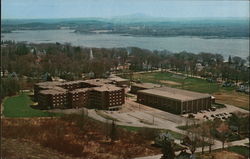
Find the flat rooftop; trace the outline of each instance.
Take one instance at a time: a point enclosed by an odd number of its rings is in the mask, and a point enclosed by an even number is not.
[[[121,88],[119,87],[117,87],[113,85],[109,84],[106,84],[100,87],[93,87],[92,90],[100,91],[101,92],[110,91],[114,91],[121,90]]]
[[[116,85],[109,84],[113,82],[109,79],[92,79],[90,80],[82,80],[63,82],[45,82],[37,83],[37,85],[41,88],[45,89],[46,90],[41,90],[40,93],[45,94],[49,94],[54,95],[64,93],[66,93],[68,90],[61,87],[61,86],[66,85],[76,84],[81,83],[86,83],[94,86],[90,88],[80,88],[70,91],[70,93],[74,93],[85,92],[89,90],[94,90],[102,92],[107,91],[114,91],[122,89],[118,87],[114,86]]]
[[[133,83],[132,86],[140,87],[148,89],[161,87],[162,86],[158,84],[148,83]]]
[[[82,82],[87,83],[92,85],[101,86],[107,84],[113,81],[109,80],[110,79],[92,79],[90,80],[85,80]]]
[[[72,85],[70,84],[75,84],[84,83],[84,80],[75,80],[77,81],[71,81],[63,82],[60,84]]]
[[[49,89],[47,90],[41,90],[40,93],[42,94],[51,95],[64,94],[68,91],[63,90]]]
[[[108,78],[111,80],[117,82],[129,81],[130,80],[119,77],[110,77],[112,78]]]
[[[76,89],[69,92],[72,93],[77,93],[82,92],[86,92],[92,89],[90,88],[78,88],[80,89]]]
[[[44,87],[49,86],[57,86],[62,84],[62,82],[56,81],[47,81],[49,82],[44,82],[36,83],[36,85],[42,86],[46,86]]]
[[[139,92],[148,94],[152,95],[159,96],[172,99],[183,101],[187,101],[194,100],[198,99],[211,97],[211,95],[203,93],[201,93],[190,91],[175,88],[167,87],[162,87],[160,88],[156,88],[143,90],[137,91]]]

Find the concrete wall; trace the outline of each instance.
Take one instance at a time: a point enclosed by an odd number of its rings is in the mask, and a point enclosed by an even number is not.
[[[172,113],[176,114],[191,113],[195,113],[201,110],[205,110],[211,108],[211,98],[205,98],[189,101],[184,101],[184,102],[180,100],[172,99],[160,96],[148,94],[142,92],[138,92],[137,95],[137,102],[146,105],[162,110]]]

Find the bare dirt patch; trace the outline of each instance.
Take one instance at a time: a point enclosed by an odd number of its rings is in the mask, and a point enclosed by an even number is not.
[[[160,80],[161,83],[171,85],[181,85],[181,83],[167,80]]]
[[[228,104],[240,107],[244,109],[250,110],[249,109],[249,95],[241,93],[235,92],[218,92],[220,93],[215,93],[212,95],[216,97],[216,101],[220,102],[221,103]]]

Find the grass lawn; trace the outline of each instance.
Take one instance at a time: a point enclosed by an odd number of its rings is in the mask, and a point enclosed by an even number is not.
[[[31,108],[31,106],[33,103],[29,96],[27,94],[23,93],[20,94],[16,96],[8,97],[3,101],[3,105],[4,109],[3,113],[5,117],[47,117],[56,116],[60,116],[61,114],[52,113],[46,112],[39,110]]]
[[[246,157],[249,157],[249,148],[246,146],[234,146],[226,148],[229,150],[227,151],[229,151],[237,153]]]

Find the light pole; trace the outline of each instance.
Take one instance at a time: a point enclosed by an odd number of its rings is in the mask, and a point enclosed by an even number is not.
[[[154,124],[154,115],[152,115],[153,119],[153,126]]]

